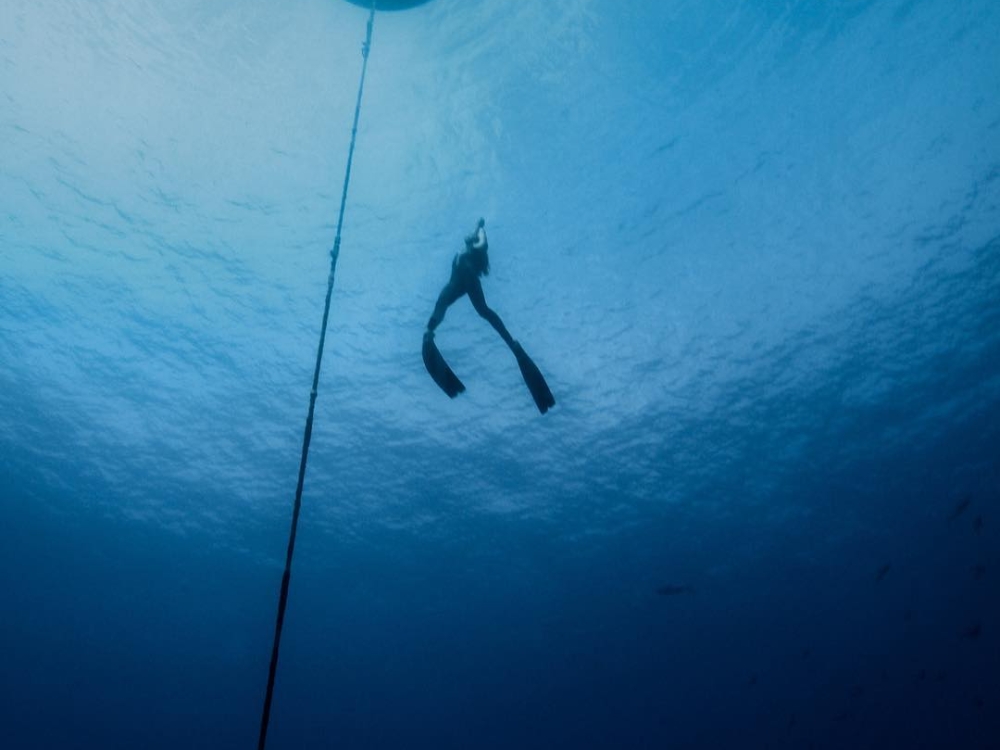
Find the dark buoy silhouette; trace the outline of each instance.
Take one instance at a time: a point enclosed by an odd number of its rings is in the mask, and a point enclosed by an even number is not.
[[[405,10],[425,4],[431,0],[376,0],[376,10],[381,11],[392,11]],[[372,4],[370,0],[346,0],[355,5],[366,9],[370,9]]]

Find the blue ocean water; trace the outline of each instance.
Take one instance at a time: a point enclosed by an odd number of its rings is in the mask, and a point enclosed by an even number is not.
[[[1000,9],[989,0],[857,0],[726,3],[715,0],[435,0],[414,9],[377,15],[333,300],[268,748],[1000,748]],[[367,12],[344,0],[4,0],[0,10],[0,739],[2,748],[242,748],[256,744],[304,424],[361,62]],[[436,340],[469,391],[450,402],[424,372],[420,336],[453,257],[478,216],[487,218],[493,273],[483,281],[487,300],[544,371],[559,404],[540,416],[505,345],[464,300],[451,307]]]

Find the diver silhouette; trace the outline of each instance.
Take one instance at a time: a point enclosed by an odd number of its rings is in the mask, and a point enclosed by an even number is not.
[[[510,334],[498,314],[487,305],[480,278],[489,274],[490,268],[484,218],[480,218],[473,233],[465,237],[465,249],[453,258],[450,279],[440,293],[423,337],[423,359],[428,372],[437,384],[449,397],[454,398],[466,389],[464,385],[449,367],[434,342],[435,331],[442,321],[449,306],[467,294],[478,315],[490,323],[515,355],[524,380],[539,410],[543,414],[556,403],[540,371],[521,346]]]

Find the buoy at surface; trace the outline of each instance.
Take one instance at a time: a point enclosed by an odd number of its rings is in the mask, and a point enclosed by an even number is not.
[[[396,11],[405,10],[425,4],[431,0],[376,0],[376,10],[381,11]],[[371,9],[371,0],[346,0],[357,6],[368,9]]]

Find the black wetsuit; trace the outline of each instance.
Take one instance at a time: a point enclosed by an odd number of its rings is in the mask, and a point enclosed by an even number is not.
[[[442,321],[448,307],[467,293],[474,308],[481,317],[487,320],[500,335],[510,348],[514,348],[515,342],[497,314],[487,305],[481,284],[480,277],[488,266],[485,247],[481,250],[471,248],[456,256],[453,261],[450,280],[441,292],[427,326],[428,332],[433,332]]]
[[[434,342],[434,331],[441,323],[449,306],[467,294],[478,314],[492,325],[515,355],[520,371],[540,413],[545,414],[556,402],[541,372],[517,341],[513,339],[500,318],[486,303],[480,280],[481,276],[489,273],[488,249],[481,219],[476,233],[466,238],[466,250],[454,258],[449,282],[440,293],[423,337],[422,356],[426,369],[436,384],[452,399],[465,391],[465,386],[447,364]]]

